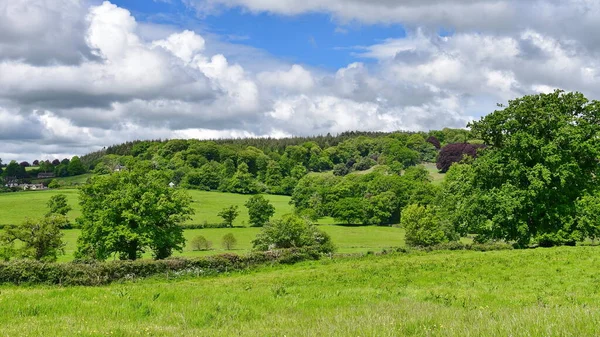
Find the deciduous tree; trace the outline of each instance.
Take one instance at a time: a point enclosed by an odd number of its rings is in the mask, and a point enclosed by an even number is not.
[[[193,212],[190,206],[191,199],[183,190],[170,188],[168,175],[164,172],[159,171],[143,172],[137,170],[119,172],[106,176],[97,176],[90,179],[80,190],[81,217],[77,219],[83,229],[78,242],[78,255],[104,260],[113,254],[118,254],[120,258],[134,260],[147,250],[151,250],[156,259],[162,259],[170,256],[173,250],[182,250],[185,241],[181,224],[188,219]]]

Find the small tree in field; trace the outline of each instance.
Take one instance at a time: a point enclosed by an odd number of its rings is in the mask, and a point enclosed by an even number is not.
[[[8,252],[15,257],[30,258],[43,261],[53,262],[57,260],[58,255],[63,254],[65,245],[62,241],[63,234],[61,233],[60,228],[66,221],[64,216],[55,214],[39,219],[27,219],[22,225],[8,225],[0,236],[0,242],[3,247],[4,255]]]
[[[249,221],[252,227],[260,227],[264,226],[275,213],[275,209],[273,205],[265,198],[261,195],[254,195],[248,199],[245,205],[248,209]]]
[[[57,214],[65,216],[68,212],[72,210],[72,209],[67,203],[67,199],[66,195],[62,194],[58,194],[51,197],[47,204],[49,211],[48,215],[53,214]]]
[[[227,226],[228,227],[233,227],[233,222],[237,217],[239,215],[238,206],[236,205],[225,208],[218,213],[219,217],[223,218],[224,222]]]
[[[224,249],[229,250],[233,249],[237,244],[237,240],[232,233],[227,233],[229,234],[224,235],[222,239],[222,245]]]
[[[203,251],[210,250],[212,247],[212,242],[207,240],[205,237],[200,235],[194,238],[191,243],[192,249],[198,251]]]

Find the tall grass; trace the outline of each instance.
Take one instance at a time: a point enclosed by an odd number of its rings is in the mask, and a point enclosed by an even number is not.
[[[171,281],[153,280],[100,287],[80,287],[70,288],[48,287],[20,288],[12,286],[0,287],[0,335],[5,336],[588,336],[600,335],[600,274],[596,271],[600,261],[600,251],[595,247],[566,248],[481,252],[462,251],[423,253],[313,262],[285,267],[266,267],[256,271],[209,278],[185,278]]]

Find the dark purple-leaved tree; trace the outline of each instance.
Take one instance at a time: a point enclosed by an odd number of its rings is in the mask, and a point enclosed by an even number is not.
[[[460,162],[466,155],[471,157],[476,158],[477,154],[477,150],[478,146],[466,143],[454,143],[444,146],[439,152],[436,164],[438,170],[439,170],[443,173],[447,172],[452,164],[455,163]]]
[[[441,144],[439,140],[434,136],[431,136],[427,138],[426,142],[427,142],[431,144],[437,149],[439,150],[441,148]]]

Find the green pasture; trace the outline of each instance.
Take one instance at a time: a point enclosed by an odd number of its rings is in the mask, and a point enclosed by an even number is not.
[[[72,220],[80,215],[78,203],[78,191],[74,189],[31,191],[0,194],[0,224],[7,224],[20,223],[27,217],[42,217],[47,211],[46,203],[54,194],[67,194],[68,202],[74,208],[68,215]],[[238,205],[240,213],[233,226],[248,226],[248,214],[244,204],[250,196],[237,194],[188,190],[193,200],[192,204],[195,214],[188,223],[192,224],[213,223],[219,223],[223,220],[217,215],[222,209],[231,205]],[[293,207],[289,204],[290,196],[264,195],[269,199],[276,209],[275,219],[293,211]],[[334,220],[326,218],[321,220],[320,223],[331,224]]]
[[[187,243],[182,253],[176,252],[175,256],[193,257],[218,254],[229,253],[246,254],[252,249],[252,242],[261,228],[224,228],[212,229],[208,229],[203,229],[185,230],[184,233]],[[355,253],[373,251],[379,251],[385,248],[396,247],[400,247],[405,245],[404,236],[404,230],[396,227],[348,227],[329,225],[323,225],[319,227],[329,234],[337,247],[337,253]],[[71,261],[76,248],[77,238],[80,234],[80,230],[64,230],[63,240],[66,244],[65,251],[65,255],[59,257],[59,261],[64,262]],[[195,251],[191,245],[192,240],[199,235],[203,236],[213,243],[213,249],[206,251]],[[221,247],[222,237],[231,232],[237,240],[237,246],[232,250],[228,251]],[[150,257],[150,253],[145,256]]]
[[[599,247],[563,247],[547,249],[483,252],[462,251],[362,257],[305,262],[297,265],[264,267],[251,271],[201,278],[186,277],[168,280],[160,278],[100,287],[32,287],[0,286],[0,336],[345,336],[600,336],[600,274],[596,271],[600,261]]]

